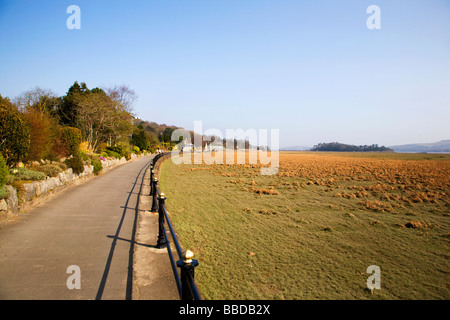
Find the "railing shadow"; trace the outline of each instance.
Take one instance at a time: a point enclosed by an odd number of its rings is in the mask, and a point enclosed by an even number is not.
[[[128,193],[128,196],[124,206],[120,206],[123,210],[122,215],[114,236],[106,236],[113,239],[111,245],[110,251],[107,259],[102,277],[96,296],[95,300],[101,300],[105,287],[116,246],[117,240],[125,240],[130,242],[128,265],[128,269],[126,285],[126,289],[125,300],[132,300],[133,274],[133,262],[135,238],[139,208],[138,209],[140,197],[144,181],[145,172],[152,162],[151,160],[141,168],[135,179],[131,189]],[[124,239],[119,237],[123,222],[129,209],[134,210],[134,217],[132,231],[130,240]],[[127,207],[134,190],[138,184],[140,179],[140,187],[137,196],[136,206],[133,208]]]
[[[120,240],[125,242],[129,242],[131,244],[145,247],[152,248],[157,248],[157,246],[156,245],[152,245],[143,243],[140,243],[135,241],[133,242],[132,240],[119,237],[117,237],[117,240]],[[112,235],[107,235],[108,238],[110,238],[114,239],[116,237]]]

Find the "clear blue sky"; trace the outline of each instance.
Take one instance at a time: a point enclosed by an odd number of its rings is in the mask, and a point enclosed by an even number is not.
[[[119,84],[128,84],[139,95],[134,111],[141,119],[192,128],[195,120],[203,120],[203,128],[234,129],[280,129],[280,146],[313,145],[322,142],[338,141],[343,143],[392,145],[419,142],[433,142],[450,138],[450,0],[339,0],[170,0],[94,1],[58,0],[48,1],[0,0],[0,94],[11,98],[37,86],[53,90],[57,95],[64,95],[74,81],[86,82],[89,88]],[[81,8],[81,30],[70,30],[66,27],[67,7],[74,4]],[[370,30],[366,27],[367,7],[374,4],[381,8],[381,30]]]

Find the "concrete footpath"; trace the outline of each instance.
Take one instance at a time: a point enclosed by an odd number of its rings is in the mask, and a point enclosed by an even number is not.
[[[0,229],[0,299],[7,300],[74,300],[78,299],[85,300],[97,299],[110,300],[141,299],[178,299],[175,283],[171,268],[167,250],[154,248],[157,238],[157,215],[150,213],[147,209],[149,199],[148,194],[149,183],[148,168],[152,156],[146,156],[115,168],[82,184],[68,187],[55,197],[28,211],[20,221]]]

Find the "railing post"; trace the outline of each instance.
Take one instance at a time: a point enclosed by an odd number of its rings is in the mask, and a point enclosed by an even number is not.
[[[150,177],[150,194],[148,195],[152,196],[154,191],[153,186],[153,180],[155,176],[155,171],[153,170],[153,166],[151,166]]]
[[[153,164],[150,164],[150,180],[149,178],[150,186],[150,191],[149,195],[151,196],[152,194],[152,189],[153,173]]]
[[[194,300],[194,297],[191,291],[189,280],[189,275],[194,281],[194,270],[198,265],[198,261],[193,259],[192,259],[194,255],[192,251],[188,250],[182,253],[183,260],[177,261],[177,265],[181,270],[181,300]]]
[[[152,203],[151,212],[156,212],[158,210],[157,199],[157,185],[158,181],[157,177],[154,177],[152,183],[152,191],[153,199]]]
[[[167,242],[164,230],[164,216],[165,202],[166,198],[164,194],[162,192],[158,198],[159,204],[158,213],[158,217],[159,231],[157,243],[156,247],[159,248],[166,248],[167,246]]]

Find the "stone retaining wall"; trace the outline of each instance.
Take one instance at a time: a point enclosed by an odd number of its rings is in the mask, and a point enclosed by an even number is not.
[[[94,167],[90,165],[85,165],[83,173],[77,174],[73,173],[72,167],[60,173],[55,177],[47,177],[46,180],[36,181],[23,184],[23,189],[20,193],[20,204],[19,201],[19,196],[17,190],[13,187],[7,184],[6,188],[11,192],[9,198],[5,200],[0,200],[0,216],[16,211],[20,210],[20,206],[24,203],[29,203],[43,195],[47,194],[51,191],[61,187],[94,175],[93,171]],[[112,159],[102,160],[102,167],[103,165],[102,173],[116,166],[128,162],[124,157],[120,159]],[[141,157],[132,153],[131,160]]]

